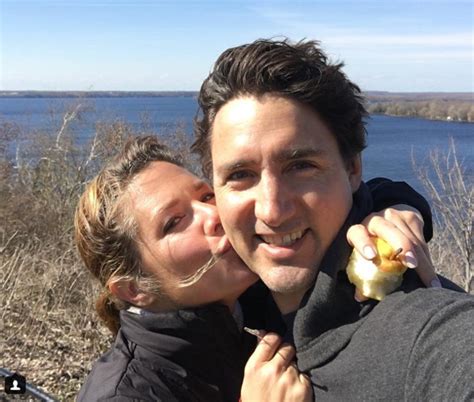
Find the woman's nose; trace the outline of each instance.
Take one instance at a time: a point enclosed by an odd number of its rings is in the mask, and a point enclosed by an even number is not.
[[[224,233],[222,225],[215,205],[206,203],[199,203],[198,207],[199,211],[202,216],[204,233],[210,236],[216,236],[221,235]]]

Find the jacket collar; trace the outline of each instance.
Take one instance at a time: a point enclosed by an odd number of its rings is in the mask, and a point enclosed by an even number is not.
[[[191,367],[205,376],[213,370],[212,361],[215,366],[221,364],[214,359],[222,360],[229,359],[228,367],[240,363],[238,358],[241,345],[241,335],[234,319],[227,306],[216,304],[201,307],[161,313],[146,312],[139,314],[128,311],[121,311],[120,315],[121,323],[120,335],[147,351],[147,359],[151,365],[163,358],[186,368]]]

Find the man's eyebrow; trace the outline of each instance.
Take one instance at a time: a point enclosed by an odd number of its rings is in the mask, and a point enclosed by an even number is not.
[[[298,159],[306,158],[311,157],[317,157],[321,156],[325,154],[325,150],[318,148],[318,149],[307,147],[308,148],[290,149],[281,151],[275,158],[275,161],[280,163]],[[225,164],[223,164],[218,168],[218,172],[224,173],[227,172],[231,172],[239,169],[244,168],[255,163],[253,160],[247,159],[239,159],[239,160]]]
[[[324,150],[320,149],[311,148],[307,147],[309,148],[305,148],[293,149],[283,150],[277,155],[275,159],[279,162],[283,162],[291,160],[307,158],[312,157],[318,157],[325,154]]]
[[[231,172],[237,170],[241,168],[244,168],[250,165],[252,165],[253,161],[249,160],[240,159],[236,161],[220,165],[218,169],[219,172]]]

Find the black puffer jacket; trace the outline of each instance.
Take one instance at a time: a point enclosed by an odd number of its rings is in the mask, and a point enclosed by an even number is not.
[[[78,401],[207,401],[238,401],[246,356],[240,332],[233,317],[227,307],[215,304],[205,307],[158,314],[147,312],[137,314],[127,311],[121,311],[121,327],[113,347],[96,362],[78,396]]]

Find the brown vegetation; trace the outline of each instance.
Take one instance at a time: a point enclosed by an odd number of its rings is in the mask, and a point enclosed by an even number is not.
[[[369,103],[367,108],[369,113],[378,114],[386,114],[394,116],[400,116],[421,117],[426,119],[437,120],[457,121],[474,122],[474,101],[441,100],[437,99],[426,101],[400,100],[396,101],[373,102]]]
[[[72,239],[72,216],[78,197],[88,179],[98,171],[99,167],[115,153],[129,136],[150,133],[145,126],[137,132],[124,122],[98,123],[94,137],[86,144],[79,146],[69,127],[71,120],[80,118],[81,107],[77,106],[57,122],[58,131],[47,133],[23,133],[16,125],[0,122],[0,248],[1,281],[0,302],[2,316],[0,321],[2,358],[1,367],[24,374],[28,380],[61,400],[73,399],[95,359],[109,346],[111,339],[106,329],[102,326],[93,310],[97,289],[78,258]],[[438,237],[432,248],[435,258],[472,264],[472,243],[466,256],[464,245],[451,242],[441,243]],[[188,158],[189,137],[179,126],[169,142]],[[472,236],[472,183],[464,183],[465,187],[471,191],[468,200],[469,210],[467,218],[463,215],[448,218],[460,224],[471,219],[465,236]],[[454,201],[441,197],[434,204],[435,209]],[[447,272],[456,281],[460,272]],[[446,214],[447,210],[440,208],[440,215]]]
[[[0,294],[1,317],[0,322],[2,359],[0,366],[25,375],[27,380],[62,400],[72,400],[90,369],[94,359],[108,347],[111,341],[109,333],[99,321],[93,309],[98,290],[95,283],[82,265],[73,243],[73,214],[79,196],[88,180],[97,173],[101,165],[117,152],[129,136],[149,133],[145,126],[137,131],[124,122],[97,123],[94,137],[86,144],[78,146],[70,128],[71,120],[80,118],[81,108],[79,104],[63,116],[60,122],[51,122],[51,127],[59,127],[57,132],[22,133],[18,126],[6,122],[0,123],[0,240],[1,289]],[[184,153],[189,149],[188,138],[183,129],[177,126],[170,144]]]
[[[420,179],[428,195],[433,210],[435,227],[434,238],[430,243],[430,250],[432,258],[439,272],[464,287],[467,292],[474,293],[474,177],[467,174],[465,168],[457,158],[455,145],[452,139],[447,153],[441,153],[438,149],[430,152],[428,164],[420,166],[414,161],[414,165]]]
[[[468,101],[442,100],[418,101],[412,101],[403,100],[399,101],[389,101],[369,103],[368,108],[369,113],[374,114],[384,114],[398,116],[418,117],[436,120],[474,122],[474,101]]]

